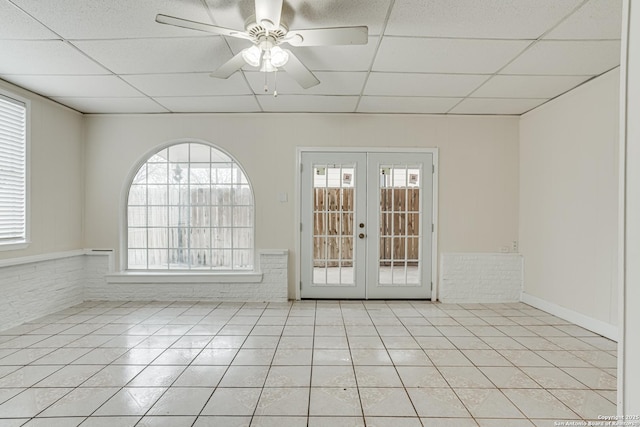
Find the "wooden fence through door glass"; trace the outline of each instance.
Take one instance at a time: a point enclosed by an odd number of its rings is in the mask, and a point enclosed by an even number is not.
[[[354,188],[314,188],[314,267],[352,267],[354,235],[353,224]],[[381,188],[380,253],[381,265],[390,265],[392,259],[408,259],[411,265],[417,265],[419,254],[419,233],[420,229],[419,218],[420,188]]]

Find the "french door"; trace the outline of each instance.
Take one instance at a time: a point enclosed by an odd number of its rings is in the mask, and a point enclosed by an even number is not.
[[[395,153],[334,152],[302,152],[301,175],[301,298],[369,299],[427,299],[431,297],[433,176],[433,154],[423,152]]]

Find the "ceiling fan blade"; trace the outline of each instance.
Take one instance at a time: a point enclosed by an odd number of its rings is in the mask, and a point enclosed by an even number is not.
[[[286,64],[282,67],[302,88],[307,89],[319,84],[320,82],[312,72],[289,50],[283,49],[289,54],[289,58]]]
[[[210,75],[212,77],[224,79],[228,78],[235,72],[243,67],[246,63],[242,55],[242,51],[233,57],[228,61],[222,65]]]
[[[211,33],[219,35],[228,36],[245,39],[250,39],[250,37],[245,33],[241,31],[231,29],[194,21],[161,14],[156,15],[156,22],[163,24],[200,31]]]
[[[284,41],[294,46],[314,46],[337,45],[356,45],[367,44],[368,40],[368,27],[364,26],[357,26],[353,27],[339,27],[299,30],[293,30],[289,31]]]
[[[283,4],[283,0],[255,0],[255,10],[256,22],[269,30],[273,30],[279,28],[280,24]]]

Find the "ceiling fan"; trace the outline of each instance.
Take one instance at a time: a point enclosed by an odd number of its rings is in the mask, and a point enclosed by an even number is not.
[[[266,73],[284,69],[304,90],[320,83],[314,74],[288,49],[284,49],[279,46],[284,43],[297,47],[366,44],[368,40],[368,28],[364,26],[338,27],[296,30],[289,30],[281,20],[282,14],[283,0],[255,0],[255,15],[248,19],[244,31],[236,30],[161,14],[157,15],[155,20],[159,23],[252,41],[253,45],[243,50],[213,72],[210,76],[226,79],[246,64],[256,67],[260,67],[260,71]]]

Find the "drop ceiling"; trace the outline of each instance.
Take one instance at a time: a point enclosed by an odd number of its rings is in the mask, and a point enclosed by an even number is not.
[[[155,23],[158,12],[230,28],[243,29],[245,20],[253,13],[253,0],[0,0],[0,78],[85,113],[245,112],[327,112],[372,113],[497,114],[521,114],[619,65],[622,0],[284,0],[283,21],[291,29],[365,25],[370,29],[368,45],[290,48],[317,76],[322,83],[305,91],[283,72],[277,73],[278,98],[273,98],[273,72],[268,75],[269,94],[264,92],[264,75],[248,65],[225,81],[208,75],[250,42]]]

